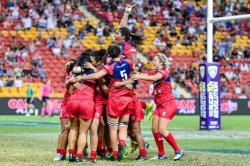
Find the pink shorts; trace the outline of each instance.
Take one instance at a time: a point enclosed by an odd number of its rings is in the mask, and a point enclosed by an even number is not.
[[[133,110],[131,112],[130,118],[130,122],[134,123],[140,121],[144,119],[144,110],[143,110],[141,101],[139,100],[136,94],[133,94]]]
[[[68,104],[65,104],[61,106],[60,119],[64,119],[68,118],[67,105]]]
[[[122,96],[122,97],[115,96],[113,97],[109,97],[107,103],[107,114],[117,117],[120,117],[124,115],[128,115],[131,114],[131,110],[133,109],[133,101],[131,97]]]
[[[67,104],[69,118],[75,118],[88,119],[92,119],[94,116],[94,109],[95,105],[93,100],[89,99],[86,99],[82,100],[69,100]]]
[[[103,114],[104,109],[106,109],[106,104],[100,103],[95,103],[95,111],[94,118],[99,119],[100,120]]]
[[[177,106],[175,100],[170,100],[168,101],[167,101],[157,106],[155,112],[154,110],[154,114],[160,117],[160,118],[171,119],[174,117],[177,111]]]

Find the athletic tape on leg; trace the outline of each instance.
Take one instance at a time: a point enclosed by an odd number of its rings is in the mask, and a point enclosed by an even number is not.
[[[118,126],[120,124],[117,122],[106,121],[108,122],[106,123],[110,126]]]
[[[128,126],[128,122],[119,122],[119,126]]]

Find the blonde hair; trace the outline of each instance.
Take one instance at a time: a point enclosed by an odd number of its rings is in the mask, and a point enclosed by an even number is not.
[[[167,69],[168,69],[170,64],[168,59],[165,54],[161,53],[157,53],[156,55],[163,64],[164,68]]]

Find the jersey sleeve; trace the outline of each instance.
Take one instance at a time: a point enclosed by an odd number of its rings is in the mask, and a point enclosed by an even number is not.
[[[168,77],[169,74],[167,70],[162,70],[164,69],[160,70],[156,73],[161,73],[163,75],[163,79],[169,78]]]
[[[111,73],[109,71],[109,65],[105,65],[100,69],[103,71],[107,74]]]
[[[137,54],[137,52],[136,48],[129,44],[130,43],[125,43],[124,55],[128,58],[132,56]]]

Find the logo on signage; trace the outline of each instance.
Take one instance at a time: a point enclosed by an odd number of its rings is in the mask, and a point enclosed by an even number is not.
[[[204,66],[200,66],[200,75],[202,79],[204,78],[205,74],[205,67]]]
[[[217,66],[208,66],[208,72],[209,76],[213,79],[217,76],[218,68]]]

